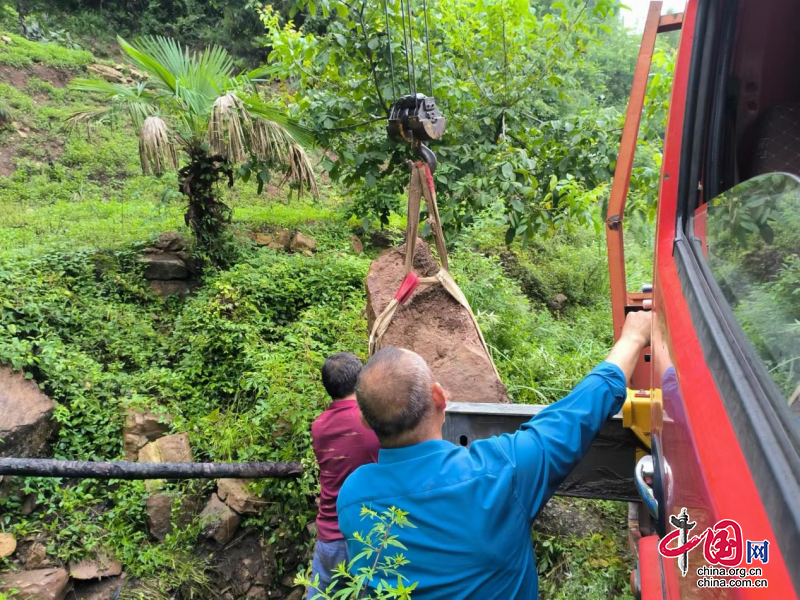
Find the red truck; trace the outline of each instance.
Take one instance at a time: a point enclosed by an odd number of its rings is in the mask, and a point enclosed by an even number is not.
[[[648,450],[640,449],[634,479],[649,513],[639,521],[640,534],[633,536],[639,564],[631,576],[634,593],[640,598],[795,598],[800,596],[800,282],[800,228],[800,3],[796,0],[689,0],[683,15],[661,15],[661,2],[651,3],[636,71],[606,223],[615,330],[618,334],[627,311],[652,308],[655,318],[652,347],[644,353],[636,373],[623,417]],[[657,214],[653,285],[636,294],[627,292],[622,238],[624,209],[651,58],[657,33],[681,29],[666,135]]]

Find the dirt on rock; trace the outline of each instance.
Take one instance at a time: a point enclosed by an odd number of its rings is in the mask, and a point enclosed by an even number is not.
[[[468,313],[440,284],[420,286],[406,304],[398,309],[381,342],[381,346],[396,346],[415,351],[425,359],[439,382],[447,391],[450,400],[465,402],[508,402],[507,390],[495,373],[490,360],[482,347],[478,333]],[[372,263],[366,280],[368,321],[371,328],[375,320],[392,299],[404,277],[405,245],[384,252]],[[418,239],[414,259],[415,272],[422,277],[434,275],[440,268],[426,243]]]

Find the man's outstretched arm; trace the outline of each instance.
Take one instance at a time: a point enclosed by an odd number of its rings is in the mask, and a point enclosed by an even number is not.
[[[604,361],[576,386],[568,396],[546,408],[522,426],[518,432],[498,437],[496,441],[515,469],[515,491],[521,504],[527,509],[529,518],[533,518],[586,453],[607,419],[619,411],[626,397],[626,382],[632,374],[641,351],[649,345],[652,319],[650,312],[633,312],[628,315],[620,338]]]

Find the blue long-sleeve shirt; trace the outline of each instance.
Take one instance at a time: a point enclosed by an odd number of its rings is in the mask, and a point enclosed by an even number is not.
[[[337,504],[340,528],[347,541],[349,556],[354,557],[363,549],[352,537],[357,532],[368,533],[374,523],[359,516],[362,504],[380,512],[393,506],[408,512],[408,518],[416,528],[393,529],[408,551],[401,551],[411,563],[400,568],[406,584],[419,583],[413,597],[418,600],[447,599],[538,598],[538,579],[530,536],[532,520],[587,451],[606,420],[620,410],[626,394],[625,376],[617,366],[604,361],[582,380],[569,395],[538,413],[516,432],[473,442],[468,449],[443,440],[430,440],[407,447],[379,450],[378,463],[361,466],[348,477],[341,489]],[[355,568],[367,564],[362,560]]]

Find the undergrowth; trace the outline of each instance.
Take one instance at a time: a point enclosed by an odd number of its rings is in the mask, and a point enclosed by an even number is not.
[[[273,190],[267,198],[245,185],[219,191],[233,209],[232,246],[237,258],[231,269],[206,272],[196,293],[184,301],[156,298],[144,281],[138,255],[161,230],[184,231],[181,205],[170,202],[175,190],[174,173],[159,178],[140,175],[134,134],[124,125],[66,137],[59,127],[65,116],[89,102],[47,82],[30,77],[24,90],[0,83],[0,102],[9,108],[10,120],[30,130],[22,137],[15,128],[0,130],[0,143],[13,151],[13,173],[0,177],[0,361],[27,372],[59,404],[55,415],[61,426],[53,446],[55,457],[85,460],[114,460],[122,457],[123,408],[131,407],[172,414],[172,432],[188,432],[196,460],[301,460],[306,468],[301,479],[257,482],[268,508],[246,522],[272,544],[295,538],[315,516],[316,475],[310,444],[310,422],[326,405],[318,371],[327,354],[347,350],[367,359],[364,279],[371,259],[380,251],[366,243],[364,254],[354,252],[351,238],[358,229],[341,191],[327,185],[319,202],[286,197],[286,191]],[[511,396],[515,402],[548,403],[561,397],[606,354],[611,340],[604,242],[594,229],[582,228],[525,246],[504,247],[504,224],[488,215],[450,243],[452,271],[471,303]],[[66,562],[109,548],[149,595],[213,597],[207,558],[196,550],[201,528],[197,522],[169,535],[163,544],[148,540],[143,505],[148,492],[143,482],[103,482],[24,478],[14,484],[37,505],[32,513],[24,514],[21,498],[13,495],[0,499],[0,530],[46,539],[48,556]],[[603,598],[624,593],[628,567],[618,534],[625,520],[617,505],[602,505],[609,527],[588,539],[537,539],[543,591],[549,598]],[[93,58],[88,54],[13,37],[14,44],[0,47],[0,64],[26,68],[34,63],[78,70]],[[318,240],[315,256],[289,255],[254,247],[245,234],[280,227],[300,230]],[[164,483],[178,497],[207,497],[213,482]],[[633,277],[646,281],[648,265],[633,262]],[[402,218],[393,215],[389,226],[402,230]]]

